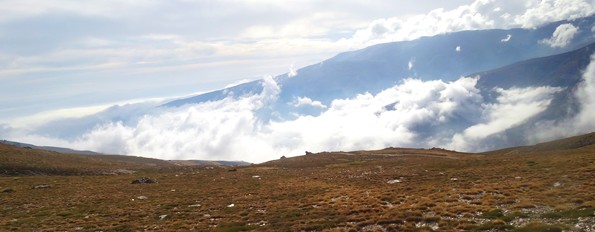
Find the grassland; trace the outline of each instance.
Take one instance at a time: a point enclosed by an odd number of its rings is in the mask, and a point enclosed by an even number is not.
[[[68,169],[71,175],[67,172],[39,175],[40,171],[28,173],[10,173],[0,178],[0,231],[234,231],[531,231],[593,231],[595,226],[595,145],[583,142],[579,146],[547,145],[502,150],[484,154],[466,154],[437,149],[405,149],[393,148],[377,151],[329,152],[277,160],[257,165],[233,168],[198,166],[169,166],[126,165],[121,162],[100,160],[95,163],[61,156]],[[16,163],[14,156],[36,153],[20,148],[4,148],[0,161],[2,170]],[[130,184],[133,180],[144,176],[156,179],[158,184]],[[108,167],[135,171],[133,173],[102,174]],[[41,159],[36,162],[37,170],[43,166]],[[88,168],[101,172],[83,172]],[[9,165],[7,157],[14,157]]]

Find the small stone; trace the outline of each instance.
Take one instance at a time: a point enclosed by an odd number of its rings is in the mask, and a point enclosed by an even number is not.
[[[158,182],[154,179],[146,177],[142,177],[138,179],[132,181],[132,184],[149,184],[156,183]]]
[[[395,179],[394,180],[390,180],[386,182],[389,184],[401,183],[401,180]]]
[[[140,200],[145,200],[149,198],[145,196],[140,195],[142,196],[135,197]]]
[[[160,215],[159,218],[161,220],[165,219],[168,215]]]
[[[33,186],[33,189],[41,189],[46,188],[50,188],[52,187],[48,184],[41,184]]]
[[[235,204],[231,203],[233,204],[231,204],[226,207],[230,208],[235,207]]]

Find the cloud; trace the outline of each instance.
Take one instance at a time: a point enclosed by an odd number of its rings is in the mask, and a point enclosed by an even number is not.
[[[318,108],[326,108],[328,107],[319,101],[314,101],[311,99],[307,97],[298,97],[293,103],[294,107],[310,106]]]
[[[591,132],[595,132],[595,121],[593,120],[595,117],[595,90],[595,54],[592,54],[590,62],[583,74],[581,82],[573,95],[576,99],[578,103],[578,110],[574,113],[572,117],[555,120],[538,121],[525,133],[531,143],[536,143],[548,141],[559,138],[573,136]]]
[[[452,142],[446,146],[457,150],[474,151],[480,151],[495,148],[481,141],[491,136],[496,135],[509,129],[522,124],[530,118],[545,110],[549,105],[552,99],[552,95],[563,90],[558,87],[529,87],[527,88],[512,88],[507,90],[499,88],[495,89],[495,93],[499,94],[495,103],[488,103],[483,105],[483,113],[482,120],[484,121],[466,128],[462,133],[456,133],[452,138]]]
[[[533,28],[548,22],[563,20],[570,20],[591,15],[595,12],[595,8],[592,2],[581,0],[534,0],[530,1],[526,1],[526,11],[521,15],[516,16],[514,20],[516,24],[520,25],[525,28]]]
[[[512,35],[508,34],[505,38],[501,39],[501,42],[506,42],[510,41],[510,40],[512,37]]]
[[[594,3],[584,0],[528,0],[524,1],[512,0],[475,0],[471,4],[463,5],[451,10],[441,8],[433,10],[426,14],[421,14],[405,17],[382,18],[373,21],[365,28],[357,31],[350,40],[361,47],[374,44],[396,41],[412,40],[422,37],[464,30],[472,30],[502,28],[504,29],[517,27],[532,28],[551,22],[562,20],[569,20],[592,15],[595,11]]]
[[[221,100],[187,105],[176,108],[160,107],[147,111],[135,111],[138,107],[120,108],[136,119],[127,121],[112,116],[106,121],[98,121],[94,124],[77,124],[88,129],[79,131],[77,136],[67,137],[32,131],[25,133],[10,129],[3,129],[7,139],[43,145],[48,144],[102,152],[171,159],[247,160],[253,162],[260,162],[284,156],[300,155],[306,150],[315,152],[319,151],[377,149],[393,146],[404,147],[430,147],[439,146],[467,151],[474,151],[484,149],[485,139],[523,122],[548,106],[553,94],[561,90],[553,87],[542,87],[499,89],[492,90],[499,96],[495,102],[485,102],[477,86],[478,77],[465,77],[451,82],[408,79],[375,95],[367,93],[344,99],[335,99],[329,106],[305,97],[297,98],[293,105],[319,107],[322,111],[317,115],[300,115],[290,120],[260,120],[259,111],[267,109],[277,101],[281,89],[274,79],[267,77],[262,81],[263,91],[259,94],[242,96],[235,98],[231,96]],[[113,112],[105,115],[117,115],[119,108],[112,108]],[[52,129],[52,122],[44,127]]]
[[[297,75],[298,74],[297,71],[294,66],[295,66],[295,64],[291,64],[289,68],[289,72],[287,74],[288,77],[293,77]]]
[[[556,47],[561,48],[566,46],[573,39],[575,35],[579,30],[579,28],[578,28],[573,25],[569,23],[565,24],[562,24],[557,27],[553,33],[551,38],[540,40],[540,43],[546,44],[554,48]]]
[[[459,53],[461,52],[461,46],[457,46],[455,49],[456,52]]]

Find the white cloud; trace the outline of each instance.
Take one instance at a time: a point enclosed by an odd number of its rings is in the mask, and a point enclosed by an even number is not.
[[[578,28],[573,25],[569,23],[565,24],[563,24],[559,25],[553,33],[551,38],[541,40],[540,43],[543,43],[555,48],[556,47],[562,48],[563,47],[564,47],[571,42],[570,41],[574,38],[575,34],[579,31],[579,28]]]
[[[547,107],[552,94],[561,89],[549,87],[497,89],[499,96],[495,103],[485,103],[476,85],[478,78],[464,78],[451,82],[408,79],[375,95],[367,93],[346,99],[335,99],[329,107],[306,97],[298,98],[294,104],[301,106],[307,105],[320,107],[324,110],[319,116],[299,116],[293,120],[277,121],[260,121],[257,113],[276,101],[280,88],[272,78],[268,77],[263,80],[264,91],[260,94],[187,105],[179,108],[159,108],[152,112],[137,116],[137,120],[126,122],[115,120],[99,124],[74,139],[63,139],[32,134],[14,133],[6,138],[37,144],[49,144],[112,153],[145,156],[166,159],[210,159],[243,160],[259,162],[277,158],[283,155],[288,156],[301,155],[305,150],[316,151],[379,149],[391,146],[412,147],[429,147],[440,146],[465,150],[480,150],[483,139],[519,124]],[[453,122],[468,124],[465,128],[452,127]],[[4,134],[16,131],[6,129]]]
[[[572,117],[554,121],[555,120],[536,122],[534,126],[528,131],[526,136],[528,137],[530,142],[535,143],[543,142],[564,137],[574,136],[595,131],[595,111],[592,109],[595,109],[595,54],[592,54],[590,63],[583,74],[581,82],[574,93],[574,97],[578,100],[578,112]]]
[[[456,52],[461,52],[461,46],[457,46],[455,49]]]
[[[464,30],[470,30],[519,27],[530,28],[536,27],[549,22],[572,19],[589,16],[595,13],[595,8],[593,3],[586,0],[527,0],[523,1],[513,0],[476,0],[472,3],[460,6],[452,10],[436,9],[428,13],[405,17],[381,18],[370,23],[368,27],[357,31],[350,40],[358,47],[381,43],[416,39],[423,36],[428,36]]]
[[[294,68],[295,64],[291,64],[289,68],[289,70],[287,76],[289,77],[293,77],[297,75],[298,74],[296,69],[295,66]]]
[[[582,0],[533,0],[529,1],[526,1],[526,11],[521,15],[515,17],[515,23],[526,28],[533,28],[548,22],[563,20],[570,20],[591,15],[595,12],[595,8],[593,2]]]
[[[562,90],[562,88],[556,87],[527,87],[529,88],[496,89],[495,92],[499,94],[496,103],[487,104],[483,105],[483,122],[476,124],[465,129],[462,133],[458,133],[453,136],[452,141],[447,147],[458,150],[477,151],[493,148],[489,145],[481,142],[490,136],[496,135],[508,129],[521,124],[533,116],[545,110],[549,105],[552,99],[552,95]]]
[[[326,108],[328,107],[319,101],[314,101],[311,99],[307,97],[298,97],[293,103],[294,106],[299,107],[306,106],[310,106],[320,108]]]
[[[508,34],[505,38],[501,39],[501,42],[506,42],[510,41],[510,40],[512,37],[512,35]]]

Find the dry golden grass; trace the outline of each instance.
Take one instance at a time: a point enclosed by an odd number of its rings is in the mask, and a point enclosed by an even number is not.
[[[580,230],[576,225],[593,226],[595,203],[595,145],[564,150],[515,152],[505,151],[488,155],[474,155],[448,152],[443,150],[387,149],[379,151],[324,153],[286,159],[245,167],[232,171],[223,168],[187,167],[160,169],[140,169],[134,174],[108,175],[38,176],[0,177],[0,231],[42,230],[123,231],[156,230],[161,231],[243,231],[247,230],[268,231],[410,231],[501,230],[533,231],[545,228],[553,229]],[[143,176],[154,178],[159,182],[155,184],[132,185],[130,181]],[[41,184],[49,184],[48,188],[33,188]]]

